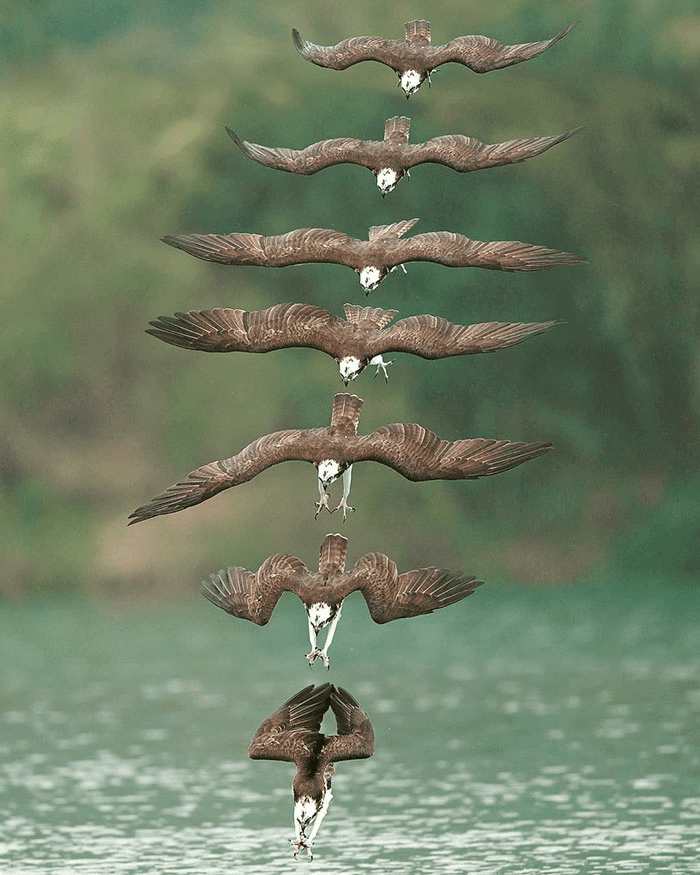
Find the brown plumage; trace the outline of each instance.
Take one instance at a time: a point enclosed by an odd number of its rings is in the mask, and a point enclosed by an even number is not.
[[[374,731],[370,719],[353,696],[343,688],[325,684],[316,688],[312,685],[307,686],[289,699],[259,726],[247,750],[250,759],[281,760],[296,764],[296,772],[293,783],[295,837],[291,842],[295,849],[295,858],[302,848],[311,860],[313,842],[332,798],[331,783],[334,772],[334,762],[370,758],[374,751]],[[336,718],[337,735],[326,735],[320,732],[323,717],[330,706]],[[307,837],[306,831],[313,824],[311,832]]]
[[[560,135],[523,139],[516,139],[492,145],[485,144],[474,138],[455,134],[436,137],[426,142],[414,144],[408,144],[411,120],[406,117],[393,117],[386,121],[384,139],[380,141],[366,141],[349,138],[323,140],[300,150],[267,147],[241,140],[232,130],[226,128],[227,132],[245,155],[264,166],[283,171],[304,175],[311,175],[332,166],[346,163],[360,165],[372,171],[380,191],[384,195],[393,190],[398,182],[411,168],[424,163],[440,164],[461,173],[521,162],[544,152],[582,130],[582,126]]]
[[[238,566],[231,566],[211,575],[203,585],[202,594],[215,605],[235,617],[248,620],[260,626],[267,625],[282,594],[291,591],[301,600],[307,613],[311,651],[306,657],[311,665],[319,657],[327,668],[330,663],[328,654],[345,597],[356,591],[361,592],[367,604],[372,621],[379,624],[430,613],[467,597],[484,582],[472,577],[431,566],[399,574],[396,564],[384,554],[373,552],[360,557],[350,571],[344,571],[348,540],[339,534],[327,534],[321,546],[318,572],[312,572],[298,557],[279,553],[267,558],[255,573]],[[329,629],[323,649],[317,645],[318,631],[328,625]]]
[[[303,58],[319,66],[341,71],[362,61],[376,61],[393,69],[399,77],[399,84],[408,99],[427,78],[430,83],[431,72],[445,63],[458,63],[478,73],[483,73],[517,64],[535,57],[545,51],[569,33],[578,22],[572,23],[550,39],[537,42],[504,46],[494,39],[478,35],[468,35],[455,38],[445,45],[432,46],[430,21],[415,20],[405,23],[405,40],[395,40],[366,36],[352,37],[332,46],[320,46],[304,40],[296,29],[292,30],[293,43]]]
[[[398,311],[344,304],[345,320],[313,305],[285,303],[257,311],[225,308],[175,313],[174,317],[162,316],[151,322],[147,333],[175,346],[209,352],[240,352],[263,353],[283,348],[302,347],[317,349],[332,357],[338,364],[341,377],[346,385],[372,363],[388,379],[386,368],[391,363],[383,360],[383,353],[404,352],[431,359],[491,352],[515,345],[554,326],[556,322],[532,323],[480,323],[464,326],[427,314],[405,318],[388,328]]]
[[[360,283],[367,294],[378,286],[386,275],[400,265],[414,261],[428,261],[451,267],[471,267],[508,271],[530,271],[582,263],[585,259],[576,255],[518,241],[481,242],[449,231],[428,232],[405,239],[400,239],[419,220],[415,218],[383,226],[371,227],[367,242],[330,229],[306,228],[271,237],[246,233],[190,235],[167,235],[163,241],[200,259],[227,265],[282,267],[305,263],[337,263],[351,268],[359,275]]]
[[[346,515],[352,464],[362,461],[374,461],[392,468],[410,481],[449,479],[475,479],[500,473],[541,455],[551,449],[551,443],[539,442],[530,443],[478,438],[453,441],[441,440],[436,434],[415,423],[396,423],[383,426],[370,434],[361,436],[356,433],[363,400],[354,395],[339,393],[334,398],[330,427],[324,428],[283,430],[258,438],[233,457],[202,466],[130,515],[130,524],[164,514],[173,513],[200,503],[228,488],[245,483],[266,469],[281,462],[293,460],[308,461],[317,468],[320,500],[317,504],[317,515],[324,506],[328,509],[326,486],[343,474],[343,495],[338,508]]]

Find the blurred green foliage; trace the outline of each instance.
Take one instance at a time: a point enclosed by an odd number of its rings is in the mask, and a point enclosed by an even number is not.
[[[353,274],[340,266],[310,265],[270,271],[207,265],[158,242],[163,233],[248,231],[272,235],[303,226],[332,227],[365,239],[369,226],[419,216],[415,232],[447,229],[479,239],[518,239],[585,254],[589,265],[522,275],[414,264],[386,279],[368,303],[409,314],[431,312],[456,322],[561,320],[553,331],[497,355],[432,362],[398,356],[388,386],[365,375],[351,388],[365,398],[361,432],[391,421],[418,421],[448,439],[474,436],[553,441],[557,452],[500,477],[469,483],[411,484],[379,465],[357,466],[351,498],[359,511],[347,521],[351,560],[371,549],[386,551],[401,565],[453,565],[482,576],[541,582],[574,581],[605,560],[626,562],[652,552],[669,570],[695,568],[686,551],[659,549],[669,525],[682,541],[696,524],[700,499],[688,476],[697,469],[700,412],[698,129],[700,17],[690,2],[590,0],[575,31],[541,58],[481,77],[457,65],[444,66],[407,105],[389,69],[364,63],[339,74],[304,62],[291,45],[290,26],[322,45],[364,32],[400,38],[408,17],[430,17],[436,44],[466,32],[485,33],[509,44],[548,37],[577,16],[581,5],[571,2],[455,2],[338,4],[316,0],[272,4],[76,2],[36,1],[2,8],[0,44],[4,49],[0,186],[5,317],[0,348],[0,581],[0,593],[13,598],[42,589],[153,596],[192,589],[202,575],[227,563],[255,567],[272,551],[295,552],[312,566],[322,535],[342,525],[336,517],[313,522],[314,474],[306,464],[287,463],[192,511],[125,529],[128,512],[206,460],[230,456],[256,437],[279,428],[327,424],[333,392],[342,390],[334,364],[322,354],[297,349],[264,356],[208,356],[167,347],[142,331],[155,316],[212,305],[259,309],[283,301],[309,301],[341,314],[343,301],[366,303]],[[245,159],[225,135],[224,124],[252,142],[297,148],[328,137],[381,138],[386,117],[409,113],[413,142],[446,133],[465,133],[489,143],[589,126],[579,136],[524,164],[465,175],[425,164],[383,201],[369,172],[354,166],[335,167],[308,178],[271,171]]]

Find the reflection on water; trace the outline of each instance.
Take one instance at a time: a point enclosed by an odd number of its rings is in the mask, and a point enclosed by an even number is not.
[[[381,628],[370,624],[363,606],[347,602],[343,633],[330,675],[303,666],[305,620],[297,605],[286,604],[275,630],[245,630],[246,624],[221,623],[199,604],[110,614],[82,609],[5,609],[0,686],[0,871],[11,873],[171,873],[276,872],[294,866],[288,841],[292,834],[291,765],[248,761],[244,751],[261,718],[304,683],[334,680],[358,696],[371,715],[377,735],[376,757],[336,771],[333,802],[316,840],[314,866],[326,872],[531,873],[700,872],[700,622],[696,593],[632,594],[603,599],[601,588],[541,593],[497,591],[470,599],[462,609]]]

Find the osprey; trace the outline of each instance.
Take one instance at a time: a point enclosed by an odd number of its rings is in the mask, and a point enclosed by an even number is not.
[[[347,163],[360,165],[372,171],[382,196],[393,190],[398,182],[411,168],[424,163],[440,164],[462,173],[486,168],[518,163],[540,154],[582,130],[582,126],[557,136],[517,139],[489,146],[476,139],[460,135],[439,136],[423,143],[408,145],[411,119],[405,117],[393,117],[386,121],[383,141],[365,141],[348,138],[321,141],[301,150],[282,148],[271,148],[241,140],[229,127],[225,130],[246,156],[265,166],[284,171],[305,175],[311,175],[330,166]]]
[[[340,761],[370,758],[374,751],[374,733],[371,721],[354,697],[341,687],[325,684],[316,688],[312,685],[307,686],[289,699],[259,726],[248,748],[248,756],[252,759],[281,760],[296,764],[296,773],[292,783],[294,806],[294,822],[295,838],[290,841],[295,849],[295,859],[301,850],[306,850],[308,860],[313,859],[312,847],[316,834],[332,800],[331,781],[335,772],[334,764]],[[337,725],[337,735],[326,735],[320,732],[323,716],[330,706]],[[308,827],[312,827],[310,834],[306,834]]]
[[[397,423],[383,426],[368,435],[356,435],[363,400],[355,395],[340,393],[334,396],[330,427],[278,431],[257,439],[231,458],[209,463],[193,471],[145,505],[136,509],[129,517],[130,524],[197,505],[226,489],[247,482],[264,470],[283,461],[298,460],[310,462],[316,467],[320,499],[316,504],[316,518],[324,506],[329,512],[327,486],[343,475],[343,495],[335,510],[343,509],[343,519],[351,508],[347,505],[353,464],[362,461],[375,461],[392,468],[411,481],[447,479],[475,479],[500,473],[541,455],[551,449],[551,443],[539,442],[530,443],[478,438],[450,442],[441,439],[434,433],[415,423]]]
[[[470,595],[483,581],[432,566],[399,574],[395,563],[384,554],[375,552],[362,556],[350,571],[344,571],[348,540],[338,533],[326,535],[321,545],[318,572],[311,572],[298,557],[279,553],[267,558],[255,574],[240,566],[231,566],[210,576],[208,582],[204,582],[202,594],[215,605],[235,617],[248,620],[260,626],[267,625],[282,592],[293,592],[302,602],[307,614],[311,651],[306,656],[311,666],[319,657],[326,667],[330,667],[328,652],[339,620],[344,599],[358,589],[364,597],[373,621],[381,625],[396,619],[419,616],[450,605]],[[323,650],[318,647],[317,638],[319,631],[329,625]]]
[[[439,359],[453,356],[492,352],[515,345],[554,326],[557,322],[529,323],[480,323],[464,326],[427,314],[405,318],[388,328],[398,311],[344,304],[345,320],[311,304],[284,303],[259,311],[223,308],[175,313],[173,317],[163,316],[151,322],[147,333],[175,346],[209,352],[240,352],[263,353],[283,348],[304,347],[320,350],[337,361],[341,378],[346,386],[368,366],[376,366],[375,377],[381,371],[388,382],[387,366],[393,362],[384,360],[383,353],[394,352],[410,353],[426,359]]]
[[[293,42],[299,53],[307,60],[319,66],[337,70],[343,70],[362,61],[377,61],[393,69],[399,78],[399,85],[408,99],[427,79],[430,86],[431,73],[444,63],[459,63],[478,73],[483,73],[517,64],[535,57],[545,51],[569,33],[578,22],[573,23],[547,41],[504,46],[495,40],[484,36],[472,35],[458,37],[441,46],[431,46],[431,23],[421,19],[405,23],[405,40],[391,40],[378,37],[361,36],[347,39],[333,46],[320,46],[304,40],[296,29],[292,29]]]
[[[550,269],[557,266],[583,263],[584,259],[576,255],[516,241],[479,242],[454,232],[442,231],[419,234],[405,240],[399,239],[419,220],[415,218],[387,225],[370,227],[368,241],[360,240],[330,229],[305,228],[270,237],[246,233],[164,236],[163,241],[200,259],[227,265],[241,265],[279,267],[305,263],[335,263],[350,267],[358,274],[361,286],[367,294],[376,288],[386,275],[400,265],[413,261],[429,261],[452,267],[470,266],[505,271],[524,271]]]

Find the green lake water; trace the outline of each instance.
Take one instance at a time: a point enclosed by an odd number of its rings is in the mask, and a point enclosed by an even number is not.
[[[1,607],[0,668],[0,872],[102,875],[298,871],[288,840],[292,835],[291,764],[249,761],[245,750],[258,724],[301,686],[330,680],[347,688],[370,714],[376,731],[376,754],[368,761],[339,763],[333,784],[334,799],[316,840],[313,869],[326,873],[575,873],[700,872],[700,592],[680,587],[600,582],[575,588],[540,590],[482,587],[466,601],[430,616],[375,627],[359,594],[347,601],[331,651],[331,670],[306,666],[306,619],[299,601],[286,595],[266,629],[230,618],[196,595],[186,604],[107,607],[48,603]]]

